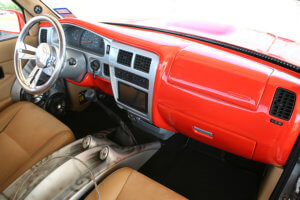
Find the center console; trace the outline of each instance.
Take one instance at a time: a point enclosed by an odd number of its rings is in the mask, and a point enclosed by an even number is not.
[[[129,167],[134,169],[138,169],[157,152],[160,147],[160,142],[153,142],[139,145],[122,147],[108,139],[109,135],[114,133],[114,129],[103,131],[93,135],[89,135],[66,146],[43,159],[28,170],[0,194],[0,199],[29,199],[33,200],[38,199],[83,199],[93,188],[97,184],[108,175],[119,168],[125,167]]]
[[[126,109],[129,113],[134,115],[152,124],[152,105],[153,93],[154,85],[159,58],[156,54],[137,48],[113,41],[112,41],[111,45],[109,61],[111,78],[111,83],[114,96],[115,100],[120,108]]]

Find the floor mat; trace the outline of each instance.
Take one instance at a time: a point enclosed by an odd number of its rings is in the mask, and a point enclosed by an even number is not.
[[[260,163],[255,162],[240,158],[231,154],[226,153],[220,150],[198,142],[193,140],[187,141],[189,139],[182,135],[178,134],[175,137],[170,139],[154,157],[141,168],[141,172],[175,191],[190,199],[200,200],[202,199],[209,200],[219,199],[242,200],[251,200],[256,199],[259,185],[265,165]]]

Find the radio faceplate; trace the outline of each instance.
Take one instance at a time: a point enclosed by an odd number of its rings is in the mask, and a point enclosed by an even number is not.
[[[124,109],[133,114],[151,123],[152,123],[152,106],[153,92],[156,73],[159,60],[159,56],[154,53],[137,48],[114,41],[112,41],[111,46],[109,60],[111,79],[111,83],[114,96],[115,100],[120,108]],[[147,57],[148,65],[150,60],[150,65],[149,72],[144,71],[134,68],[135,62],[136,57],[142,57]]]

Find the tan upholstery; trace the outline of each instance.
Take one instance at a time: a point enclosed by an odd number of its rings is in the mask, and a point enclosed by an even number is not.
[[[13,98],[9,97],[5,99],[0,101],[0,112],[13,103],[12,99]]]
[[[100,194],[100,199],[103,200],[154,200],[152,199],[159,200],[182,200],[187,199],[182,196],[169,189],[138,172],[132,169],[128,168],[123,168],[116,171],[110,175],[105,179],[98,185],[98,189]],[[97,194],[95,190],[87,196],[86,200],[97,200]]]
[[[14,67],[14,59],[13,61],[16,41],[17,39],[15,38],[13,39],[6,40],[0,42],[0,67],[2,68],[4,75],[4,77],[0,79],[0,111],[4,109],[6,107],[12,104],[11,95],[11,89],[14,82],[16,78],[15,76]],[[25,43],[29,44],[33,46],[37,46],[38,41],[37,36],[27,36],[25,39]]]
[[[74,136],[69,128],[52,116],[34,104],[27,102],[19,102],[8,107],[0,113],[0,189],[1,192],[18,177],[24,172],[44,157],[74,140]]]

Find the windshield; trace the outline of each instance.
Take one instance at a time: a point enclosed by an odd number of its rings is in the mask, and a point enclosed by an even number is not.
[[[80,19],[97,22],[113,22],[146,25],[162,28],[166,25],[170,25],[165,22],[181,22],[186,26],[206,26],[203,32],[211,31],[220,33],[224,33],[234,27],[244,28],[257,30],[274,34],[300,42],[300,1],[294,0],[210,0],[153,0],[149,1],[135,0],[111,0],[107,1],[101,0],[41,0],[47,5],[53,9],[60,8],[66,8],[74,15]],[[214,27],[207,27],[208,24]],[[71,15],[65,15],[66,18]],[[215,30],[207,30],[212,28]]]

